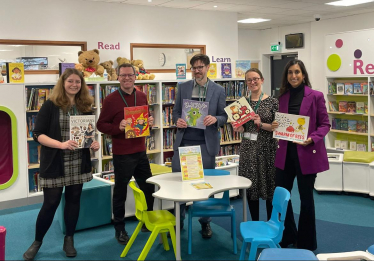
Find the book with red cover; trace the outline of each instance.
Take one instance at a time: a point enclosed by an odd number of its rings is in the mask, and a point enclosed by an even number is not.
[[[125,136],[126,138],[130,138],[145,137],[150,135],[148,119],[148,104],[143,106],[125,107],[124,110],[124,118],[127,122],[125,129]]]
[[[228,116],[231,121],[232,125],[236,128],[253,119],[255,113],[244,96],[236,101],[225,107],[224,109]]]

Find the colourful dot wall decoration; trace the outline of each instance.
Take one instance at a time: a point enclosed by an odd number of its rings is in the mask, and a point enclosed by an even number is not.
[[[335,45],[337,48],[341,48],[343,45],[343,41],[341,39],[337,39],[335,43]]]
[[[356,49],[354,52],[354,57],[358,59],[362,57],[362,51],[360,49]]]
[[[336,71],[340,68],[341,64],[341,60],[340,56],[336,54],[333,54],[329,56],[327,60],[327,67],[332,71]]]

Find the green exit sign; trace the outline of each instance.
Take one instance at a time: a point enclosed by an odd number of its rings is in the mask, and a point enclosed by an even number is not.
[[[274,52],[280,51],[280,45],[271,45],[271,51]]]

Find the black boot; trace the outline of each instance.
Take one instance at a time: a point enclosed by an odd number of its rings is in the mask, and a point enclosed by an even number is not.
[[[65,236],[64,241],[63,249],[65,252],[67,257],[75,257],[77,254],[77,252],[75,248],[74,247],[74,241],[73,236]]]
[[[36,241],[34,241],[30,247],[28,249],[23,255],[23,259],[27,261],[32,261],[38,252],[42,244],[42,242]]]

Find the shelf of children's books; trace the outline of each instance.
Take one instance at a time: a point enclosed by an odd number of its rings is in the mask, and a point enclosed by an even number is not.
[[[29,164],[28,169],[36,169],[40,167],[40,164]]]
[[[103,155],[102,158],[102,160],[111,160],[113,158],[112,155]]]
[[[26,110],[27,113],[38,112],[40,111],[38,110]]]
[[[326,94],[329,96],[344,96],[359,97],[366,97],[369,95],[367,94]]]
[[[232,140],[234,141],[229,141],[221,142],[220,144],[221,146],[224,145],[238,144],[241,143],[241,140]]]
[[[357,116],[368,116],[368,114],[357,113],[353,113],[339,112],[328,112],[328,114],[341,115]]]
[[[29,193],[29,197],[43,196],[41,195],[43,195],[43,191],[37,191],[39,192],[31,191]]]
[[[172,149],[163,149],[163,152],[172,152],[174,150]]]
[[[349,134],[354,135],[366,136],[369,134],[367,133],[362,133],[347,131],[332,129],[330,129],[330,132],[339,133]]]
[[[163,126],[163,129],[173,129],[178,127],[174,125],[172,126]]]
[[[147,150],[147,152],[145,153],[150,154],[154,154],[159,153],[162,151],[160,150],[154,149],[156,150]]]

